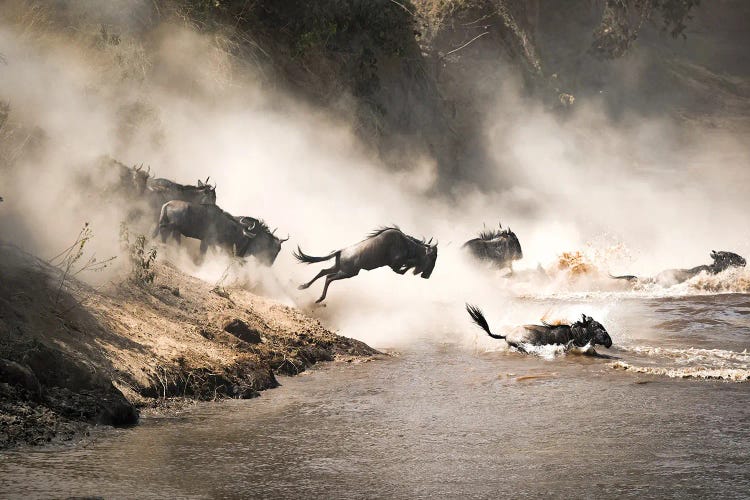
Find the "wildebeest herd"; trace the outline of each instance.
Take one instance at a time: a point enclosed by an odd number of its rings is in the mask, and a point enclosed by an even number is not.
[[[112,195],[126,201],[129,206],[134,206],[128,215],[129,219],[144,218],[154,224],[153,237],[160,236],[164,244],[171,235],[178,244],[183,236],[199,240],[201,256],[205,256],[209,247],[215,247],[237,257],[254,256],[258,262],[268,266],[272,265],[281,249],[281,244],[289,239],[278,238],[263,220],[248,216],[235,216],[221,209],[216,203],[216,185],[211,185],[208,178],[204,181],[198,180],[196,185],[183,185],[167,179],[151,177],[150,168],[145,170],[140,166],[129,167],[107,156],[99,162],[99,174],[109,181],[104,189],[107,196]],[[134,200],[142,203],[131,204]]]
[[[209,184],[209,178],[194,185],[182,185],[167,179],[150,177],[150,168],[128,167],[108,157],[100,163],[113,181],[108,190],[130,199],[143,199],[149,216],[155,223],[153,237],[160,236],[164,244],[171,235],[179,245],[182,236],[199,240],[201,255],[205,256],[208,247],[216,247],[231,255],[241,258],[252,256],[266,266],[272,266],[283,244],[289,237],[280,240],[262,219],[246,216],[234,216],[216,205],[216,185]],[[376,229],[362,241],[320,257],[306,255],[299,246],[293,254],[300,263],[311,264],[333,260],[333,265],[320,271],[308,282],[300,285],[298,289],[306,289],[319,279],[325,277],[322,293],[316,302],[324,301],[332,281],[354,277],[362,270],[390,267],[395,273],[402,275],[410,270],[428,280],[436,266],[439,243],[412,237],[395,226]],[[524,353],[529,345],[561,345],[566,348],[602,345],[609,348],[613,343],[605,328],[591,317],[583,315],[581,320],[570,324],[524,325],[505,335],[493,334],[481,310],[467,303],[466,309],[472,320],[492,338],[501,339]],[[524,257],[518,237],[510,228],[503,229],[500,224],[497,230],[482,230],[478,236],[464,243],[462,248],[474,259],[499,269],[507,268],[513,273],[513,262]],[[732,267],[745,267],[745,258],[731,252],[711,251],[713,263],[692,268],[667,270],[652,278],[643,280],[631,275],[611,277],[617,279],[657,283],[668,285],[683,282],[702,272],[716,274]]]

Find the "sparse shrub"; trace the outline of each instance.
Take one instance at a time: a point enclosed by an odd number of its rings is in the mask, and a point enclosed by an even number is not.
[[[145,235],[137,235],[131,244],[130,233],[126,223],[121,221],[120,230],[120,241],[122,249],[127,252],[131,266],[130,279],[138,285],[142,285],[153,284],[156,274],[152,267],[157,258],[157,251],[155,247],[146,248],[146,239]]]
[[[54,301],[55,305],[58,303],[61,292],[67,279],[71,276],[75,276],[85,271],[100,271],[109,266],[112,261],[116,258],[115,256],[108,258],[102,261],[98,261],[94,253],[87,259],[83,265],[78,266],[79,261],[84,257],[86,244],[94,237],[90,224],[86,221],[73,244],[48,261],[50,264],[60,268],[63,272],[56,294]]]
[[[219,279],[215,284],[211,291],[217,295],[226,299],[231,300],[229,293],[224,286],[224,284],[228,277],[231,266],[231,264],[227,266]]]

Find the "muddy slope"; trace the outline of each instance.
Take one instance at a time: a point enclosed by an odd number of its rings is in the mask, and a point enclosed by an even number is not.
[[[320,361],[369,357],[377,352],[359,341],[338,336],[298,311],[237,288],[213,292],[210,285],[187,276],[167,264],[157,265],[155,283],[144,285],[127,278],[97,290],[69,277],[62,283],[61,271],[10,245],[0,244],[0,449],[25,443],[34,444],[75,437],[90,424],[129,425],[137,423],[140,407],[174,396],[206,400],[225,397],[246,398],[257,396],[259,391],[277,386],[276,374],[295,374]]]

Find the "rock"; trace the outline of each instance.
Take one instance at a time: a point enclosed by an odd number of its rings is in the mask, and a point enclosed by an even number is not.
[[[25,389],[38,397],[41,393],[41,386],[35,374],[28,366],[19,364],[19,363],[5,359],[0,359],[0,382],[4,382],[14,386],[19,386]]]
[[[238,318],[234,318],[224,322],[223,327],[222,325],[223,330],[248,343],[257,344],[262,341],[260,334],[257,330],[250,328],[245,322]]]

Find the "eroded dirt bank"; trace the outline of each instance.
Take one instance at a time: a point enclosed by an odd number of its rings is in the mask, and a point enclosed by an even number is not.
[[[260,391],[278,386],[275,374],[295,374],[320,361],[363,359],[378,353],[363,343],[331,333],[320,322],[292,309],[235,287],[216,293],[209,284],[185,275],[168,264],[157,264],[155,283],[143,285],[126,278],[96,289],[68,277],[61,287],[62,271],[14,247],[0,242],[0,448],[68,439],[85,432],[89,424],[130,425],[137,423],[140,408],[157,404],[166,398],[179,397],[207,400],[218,398],[251,398]]]

